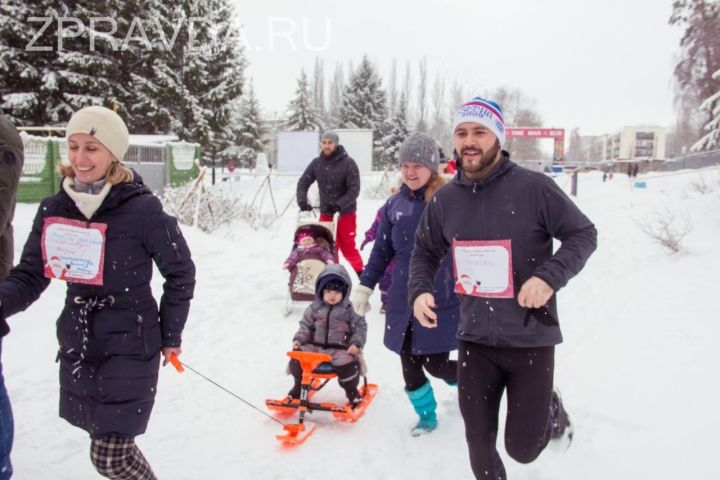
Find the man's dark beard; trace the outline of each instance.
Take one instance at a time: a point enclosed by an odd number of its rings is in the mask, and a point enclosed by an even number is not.
[[[480,172],[484,172],[495,160],[501,147],[497,139],[494,145],[489,151],[485,152],[480,148],[476,148],[479,152],[481,156],[481,160],[479,165],[475,165],[470,162],[462,162],[462,156],[467,148],[463,148],[460,153],[461,165],[463,171],[469,179],[474,180],[478,179],[480,176]]]
[[[329,153],[325,153],[325,149],[321,148],[321,152],[322,154],[325,158],[329,158],[333,156],[337,149],[337,147],[333,147],[333,148]]]

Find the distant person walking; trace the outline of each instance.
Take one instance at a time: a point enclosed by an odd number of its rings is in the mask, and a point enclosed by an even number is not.
[[[335,213],[339,214],[337,229],[336,242],[339,250],[347,260],[359,277],[364,267],[362,259],[356,245],[357,220],[356,219],[357,201],[360,191],[360,177],[358,168],[355,162],[348,154],[343,146],[338,144],[339,140],[338,135],[332,131],[327,131],[322,134],[320,147],[321,151],[319,156],[312,160],[298,181],[296,194],[298,205],[301,211],[311,211],[312,207],[308,201],[307,194],[311,185],[317,180],[320,198],[320,221],[333,221]]]

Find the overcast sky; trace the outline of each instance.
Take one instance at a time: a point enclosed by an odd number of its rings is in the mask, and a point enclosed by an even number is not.
[[[674,118],[671,81],[681,30],[668,25],[672,0],[493,0],[440,0],[420,1],[367,0],[355,2],[322,0],[269,0],[254,2],[235,0],[238,22],[243,25],[243,34],[250,63],[247,74],[252,78],[262,107],[267,112],[283,112],[294,95],[296,80],[302,67],[311,77],[316,56],[322,58],[325,65],[326,93],[335,62],[353,62],[356,66],[365,53],[379,67],[385,86],[393,57],[403,75],[408,60],[417,81],[417,65],[423,57],[427,58],[430,88],[437,72],[443,72],[449,85],[455,77],[470,91],[481,93],[502,85],[516,87],[535,100],[547,127],[579,128],[582,135],[610,133],[626,125],[670,125]]]

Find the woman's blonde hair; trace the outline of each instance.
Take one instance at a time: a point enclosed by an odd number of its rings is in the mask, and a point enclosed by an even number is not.
[[[114,160],[108,169],[105,174],[105,180],[112,185],[123,183],[133,182],[134,177],[133,171],[116,159]],[[58,166],[58,172],[61,176],[73,178],[75,177],[75,173],[70,164],[61,162]]]
[[[425,199],[425,203],[429,202],[435,192],[446,183],[446,180],[433,171],[431,176],[428,182],[424,197]]]

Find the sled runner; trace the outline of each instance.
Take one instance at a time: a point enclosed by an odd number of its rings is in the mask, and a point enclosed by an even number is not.
[[[362,416],[376,394],[379,386],[367,383],[367,377],[363,375],[363,380],[359,390],[362,400],[353,406],[348,403],[341,404],[330,402],[314,402],[310,399],[331,380],[336,377],[330,362],[332,358],[329,354],[300,351],[291,351],[286,354],[300,363],[303,373],[300,399],[291,399],[287,397],[281,400],[271,399],[266,400],[266,406],[271,410],[281,414],[290,415],[297,410],[299,414],[298,423],[288,423],[284,425],[285,433],[276,435],[277,439],[285,444],[302,444],[315,430],[315,425],[308,425],[305,421],[306,414],[315,411],[322,411],[331,412],[335,418],[344,421],[355,422]]]

